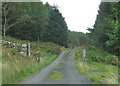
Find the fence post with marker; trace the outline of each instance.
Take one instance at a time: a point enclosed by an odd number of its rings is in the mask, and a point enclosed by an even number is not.
[[[86,65],[87,64],[86,60],[87,62],[86,55],[86,49],[84,49],[83,52],[83,65]]]

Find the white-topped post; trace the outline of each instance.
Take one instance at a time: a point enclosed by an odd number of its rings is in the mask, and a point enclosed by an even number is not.
[[[86,56],[86,49],[84,49],[83,52],[83,65],[87,64],[86,63],[86,59],[87,61]]]

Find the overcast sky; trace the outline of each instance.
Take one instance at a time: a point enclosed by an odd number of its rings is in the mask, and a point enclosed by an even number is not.
[[[88,31],[86,30],[88,26],[89,27],[92,28],[93,24],[94,25],[96,18],[96,16],[98,13],[100,2],[102,0],[42,0],[44,3],[47,2],[51,5],[58,5],[60,7],[60,11],[62,14],[64,18],[65,16],[65,20],[68,26],[68,30],[69,29],[72,31],[77,31],[86,33]]]

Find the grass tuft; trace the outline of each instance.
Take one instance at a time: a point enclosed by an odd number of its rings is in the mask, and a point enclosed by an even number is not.
[[[49,78],[49,79],[54,80],[61,80],[65,77],[64,76],[60,71],[53,71]]]
[[[77,68],[81,74],[87,74],[91,71],[90,70],[89,66],[85,65],[84,66],[81,62],[77,62]]]

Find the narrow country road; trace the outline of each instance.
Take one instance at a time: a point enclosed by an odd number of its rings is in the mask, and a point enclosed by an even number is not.
[[[72,50],[69,52],[63,51],[57,59],[49,65],[40,71],[38,71],[38,72],[27,79],[21,82],[20,84],[92,84],[92,82],[88,80],[86,76],[80,75],[76,68],[76,64],[73,57],[74,53],[74,50]],[[58,71],[62,73],[64,77],[62,78],[64,79],[56,80],[52,80],[49,78],[53,72],[54,71]]]

